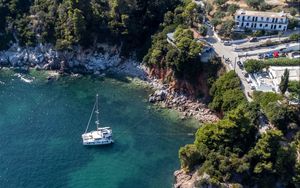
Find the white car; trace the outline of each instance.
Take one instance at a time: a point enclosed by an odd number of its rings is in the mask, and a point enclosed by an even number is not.
[[[232,43],[228,41],[224,41],[223,45],[224,44],[226,46],[230,46],[231,44]]]

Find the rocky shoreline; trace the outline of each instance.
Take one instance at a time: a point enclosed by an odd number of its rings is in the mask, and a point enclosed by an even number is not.
[[[161,84],[159,80],[155,79],[151,79],[150,84],[150,85],[155,91],[154,93],[150,94],[149,98],[149,102],[152,103],[156,104],[164,108],[174,109],[178,111],[180,114],[182,119],[193,117],[197,120],[202,123],[211,123],[219,121],[219,117],[205,105],[205,104],[198,100],[193,99],[187,95],[178,93],[171,90],[169,86],[165,84]]]
[[[154,103],[164,108],[171,108],[180,112],[182,119],[192,117],[201,122],[209,123],[218,121],[219,119],[206,105],[183,94],[172,91],[168,85],[161,84],[160,80],[153,78],[149,78],[147,72],[151,72],[147,68],[140,65],[140,63],[133,58],[126,59],[121,57],[119,48],[115,46],[110,46],[106,44],[98,44],[93,50],[89,49],[85,50],[79,47],[74,47],[73,51],[56,51],[51,44],[43,45],[41,44],[35,47],[27,47],[22,48],[15,44],[11,48],[5,51],[0,51],[0,67],[4,67],[17,68],[23,70],[33,69],[40,70],[54,70],[59,72],[57,73],[71,73],[103,75],[108,72],[111,72],[132,77],[136,77],[147,82],[146,84],[150,86],[155,92],[149,96],[149,102]]]
[[[182,169],[181,169],[174,172],[175,180],[174,188],[190,188],[203,187],[216,188],[220,186],[212,185],[210,182],[210,177],[208,174],[204,173],[203,175],[199,176],[198,171],[196,170],[187,173]],[[223,185],[220,187],[229,188],[231,187],[225,184],[221,184]]]
[[[190,173],[186,173],[183,169],[181,169],[174,172],[175,180],[174,188],[194,188],[197,181],[199,181],[199,177],[196,171]]]
[[[195,170],[191,172],[186,172],[182,169],[181,169],[174,172],[175,180],[174,188],[218,188],[220,187],[227,188],[242,187],[242,185],[237,183],[218,183],[218,184],[211,182],[211,176],[206,173],[199,175],[197,170]]]
[[[191,98],[183,94],[178,93],[173,91],[167,84],[162,84],[160,80],[153,78],[149,78],[149,85],[154,91],[149,97],[148,101],[157,105],[163,108],[176,109],[180,114],[182,119],[193,117],[201,123],[211,123],[216,122],[220,120],[218,116],[212,111],[206,105],[200,101]],[[184,169],[180,169],[174,172],[174,188],[187,188],[204,187],[199,184],[203,183],[209,187],[216,187],[209,183],[210,175],[206,174],[199,176],[197,170],[189,173],[185,172]],[[221,185],[228,188],[231,187],[225,184]],[[146,72],[150,72],[146,68]]]
[[[54,70],[60,73],[72,73],[101,75],[107,72],[111,72],[122,73],[132,77],[137,77],[143,80],[147,79],[147,75],[140,66],[139,63],[132,58],[126,59],[121,56],[117,47],[104,44],[99,44],[93,50],[89,49],[85,50],[79,47],[74,47],[73,51],[56,51],[52,45],[40,45],[36,47],[30,47],[22,48],[15,44],[12,47],[5,51],[0,51],[0,68],[4,67],[15,68],[26,71],[30,69],[43,70]]]

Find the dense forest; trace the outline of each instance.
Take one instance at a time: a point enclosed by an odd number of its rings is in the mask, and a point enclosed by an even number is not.
[[[216,70],[207,71],[203,69],[210,70],[210,67],[206,66],[201,63],[199,54],[202,50],[203,44],[194,40],[193,32],[188,28],[196,22],[201,22],[205,11],[190,0],[183,1],[177,0],[6,0],[0,2],[0,25],[4,27],[0,27],[0,49],[4,49],[10,46],[12,42],[16,42],[21,46],[35,46],[39,44],[51,43],[59,50],[72,50],[73,47],[78,45],[85,48],[92,48],[99,42],[114,44],[122,47],[123,56],[135,50],[139,58],[144,57],[143,61],[152,69],[161,68],[165,71],[170,69],[173,73],[166,77],[169,81],[180,79],[188,82],[189,86],[196,85],[205,85],[197,83],[202,72],[209,72],[211,78],[215,76]],[[175,31],[176,44],[177,48],[167,43],[166,38],[166,33]],[[202,34],[205,35],[205,28],[203,28]],[[161,75],[152,75],[160,78]],[[200,93],[198,90],[195,95]],[[211,66],[215,68],[218,66]]]
[[[205,124],[199,128],[196,134],[194,143],[181,148],[179,154],[182,168],[188,171],[197,170],[200,177],[207,173],[211,179],[202,179],[197,183],[199,187],[210,184],[218,187],[222,187],[222,183],[229,183],[237,187],[247,186],[252,187],[299,187],[300,183],[300,167],[299,158],[297,161],[297,153],[300,149],[300,133],[298,130],[300,110],[283,102],[279,105],[278,100],[282,100],[282,96],[275,93],[268,93],[258,92],[254,93],[254,101],[249,103],[246,99],[240,87],[240,80],[234,72],[230,71],[217,79],[213,84],[210,90],[213,99],[209,105],[211,108],[224,113],[224,118],[219,122]],[[263,111],[274,126],[271,130],[263,130],[260,124],[261,118]]]
[[[180,1],[178,0],[83,0],[2,0],[0,3],[0,48],[4,48],[8,47],[10,41],[18,40],[20,45],[33,46],[39,43],[51,43],[55,45],[57,49],[68,49],[75,45],[80,45],[84,47],[89,47],[97,42],[108,42],[122,44],[125,50],[140,47],[150,40],[150,36],[156,31],[163,19],[164,13],[175,8]]]

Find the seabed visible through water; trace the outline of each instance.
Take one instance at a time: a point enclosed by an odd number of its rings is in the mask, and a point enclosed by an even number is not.
[[[0,71],[0,152],[0,187],[11,188],[17,187],[28,188],[36,187],[113,188],[161,188],[172,187],[174,170],[179,169],[178,151],[180,147],[193,142],[193,136],[189,133],[194,133],[193,122],[182,121],[177,113],[169,110],[157,110],[146,101],[150,90],[135,85],[126,79],[114,78],[94,78],[89,76],[79,77],[63,77],[55,81],[48,82],[43,72],[36,72],[26,75],[26,79],[33,79],[30,83],[24,82],[11,71]],[[100,119],[101,125],[112,127],[115,141],[113,145],[94,147],[84,147],[81,142],[81,135],[84,131],[94,103],[95,93],[99,93]]]

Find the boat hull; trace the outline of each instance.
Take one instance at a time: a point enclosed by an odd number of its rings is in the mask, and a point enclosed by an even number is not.
[[[98,141],[83,141],[83,145],[89,146],[90,145],[106,145],[111,144],[115,141],[111,140],[100,140]]]

